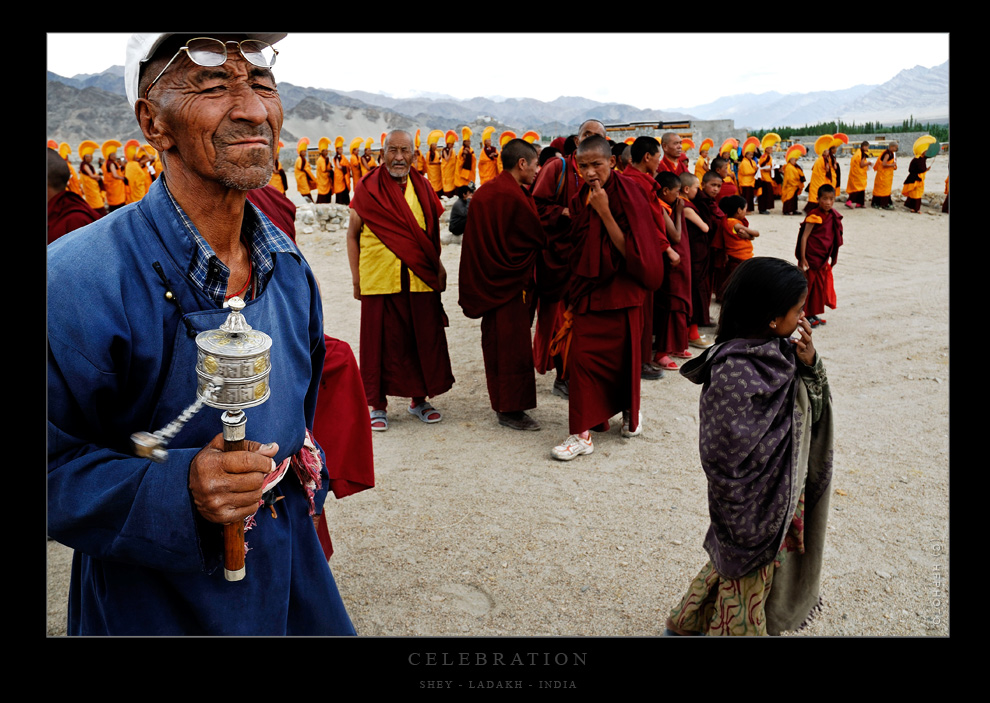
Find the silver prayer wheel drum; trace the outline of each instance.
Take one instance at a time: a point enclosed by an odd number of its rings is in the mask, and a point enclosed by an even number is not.
[[[220,328],[199,333],[195,339],[198,348],[196,370],[198,379],[197,394],[208,406],[226,410],[239,410],[259,405],[267,400],[270,394],[268,380],[271,367],[270,355],[272,340],[269,335],[251,328],[241,313],[246,304],[238,297],[234,297],[226,304],[232,311]],[[217,375],[223,379],[223,384],[219,391],[209,392],[214,379]]]

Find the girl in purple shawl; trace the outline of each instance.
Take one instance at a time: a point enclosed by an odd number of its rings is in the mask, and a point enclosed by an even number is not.
[[[739,265],[726,287],[715,345],[681,367],[681,375],[702,386],[699,411],[701,463],[708,479],[710,526],[703,545],[710,558],[666,622],[665,635],[772,635],[801,627],[820,604],[819,590],[832,463],[832,434],[831,399],[824,367],[813,345],[810,325],[803,313],[808,285],[802,272],[789,261],[758,256]]]

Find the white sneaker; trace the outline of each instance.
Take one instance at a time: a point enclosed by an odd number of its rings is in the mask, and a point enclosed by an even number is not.
[[[570,435],[565,442],[553,448],[551,452],[553,457],[559,460],[568,461],[580,455],[593,453],[594,449],[591,439],[583,439],[577,435]]]
[[[629,430],[630,421],[627,412],[623,411],[623,415],[621,429],[621,436],[627,438],[635,437],[641,434],[643,428],[641,411],[638,415],[639,420],[637,426],[637,428],[634,432]]]

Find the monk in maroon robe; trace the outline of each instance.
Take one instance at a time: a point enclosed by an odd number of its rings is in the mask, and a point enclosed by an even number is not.
[[[667,224],[669,216],[665,218],[664,209],[659,198],[660,187],[656,179],[658,167],[664,157],[660,152],[660,146],[653,137],[638,137],[630,147],[631,165],[623,172],[635,183],[642,188],[650,205],[650,209],[663,253],[671,259],[663,277],[665,282],[672,269],[681,264],[681,254],[671,248]],[[653,364],[653,346],[655,306],[662,303],[656,298],[663,296],[662,287],[652,295],[648,295],[643,305],[644,325],[642,343],[642,356],[641,377],[648,380],[662,378],[664,374],[663,369]]]
[[[428,181],[412,168],[415,156],[410,134],[395,130],[386,137],[383,165],[366,175],[355,187],[347,239],[355,297],[362,303],[360,365],[374,431],[387,429],[386,407],[388,395],[413,398],[408,411],[428,423],[439,422],[442,415],[425,400],[448,391],[454,383],[444,329],[448,323],[441,304],[441,292],[446,288],[446,272],[441,261],[438,217],[444,209]],[[420,225],[406,198],[410,187],[422,213],[425,229]]]
[[[539,301],[536,333],[534,337],[534,363],[537,371],[543,375],[551,365],[550,341],[560,329],[563,322],[560,298],[568,278],[567,263],[571,248],[570,232],[571,224],[570,202],[583,184],[572,154],[566,157],[552,158],[542,168],[533,189],[533,197],[548,239],[548,248],[538,265],[537,276]],[[603,123],[593,118],[582,123],[575,138],[576,143],[590,136],[606,138],[607,134]],[[562,376],[562,361],[558,358],[552,361],[558,372],[553,393],[567,398],[567,385]]]
[[[654,361],[660,368],[677,368],[670,356],[671,353],[683,354],[689,344],[688,328],[691,311],[691,246],[684,211],[695,208],[688,199],[680,197],[682,190],[682,180],[686,178],[696,185],[698,179],[692,174],[686,172],[679,177],[669,174],[657,174],[660,187],[660,201],[673,225],[670,237],[674,250],[680,256],[680,265],[669,270],[654,298],[654,329],[656,340],[656,353]]]
[[[692,203],[709,229],[707,235],[691,238],[692,286],[692,308],[691,325],[706,326],[711,325],[710,310],[713,288],[715,261],[720,252],[716,248],[716,238],[724,226],[727,216],[718,208],[717,201],[724,183],[721,178],[715,171],[711,170],[705,173],[701,188]]]
[[[681,137],[677,134],[672,132],[667,132],[662,135],[660,145],[663,152],[663,156],[658,165],[657,170],[671,172],[678,176],[682,173],[687,171],[687,162],[683,154]]]
[[[83,197],[65,189],[71,176],[66,161],[55,151],[48,148],[47,173],[47,243],[49,244],[67,233],[91,223],[100,218],[101,214],[88,205]]]
[[[835,309],[837,303],[833,282],[832,269],[836,264],[839,247],[843,244],[842,216],[834,209],[836,193],[830,184],[824,184],[819,189],[818,205],[806,216],[799,233],[795,253],[799,266],[808,279],[808,292],[804,306],[805,316],[813,327],[826,322],[818,316],[824,313],[825,306]]]
[[[642,303],[660,285],[662,274],[662,254],[650,208],[642,189],[613,169],[614,159],[606,139],[594,136],[581,141],[576,152],[576,162],[585,182],[569,206],[573,214],[572,251],[569,261],[571,275],[565,295],[565,325],[555,339],[555,346],[563,353],[569,388],[569,430],[572,436],[553,449],[552,456],[563,461],[594,451],[589,430],[607,431],[609,418],[623,412],[623,436],[630,437],[641,433],[639,414],[642,318]]]
[[[502,153],[503,172],[476,191],[469,208],[461,252],[459,282],[459,303],[468,318],[481,318],[482,347],[490,401],[501,425],[520,430],[539,430],[541,425],[525,412],[537,406],[531,332],[535,310],[535,265],[546,246],[546,239],[536,207],[526,188],[535,182],[539,168],[537,150],[525,140],[513,139],[505,144]]]

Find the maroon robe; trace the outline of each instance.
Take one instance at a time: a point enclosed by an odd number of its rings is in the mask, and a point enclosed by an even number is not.
[[[692,312],[689,323],[704,326],[710,325],[710,308],[715,276],[715,262],[720,253],[721,241],[720,234],[726,218],[714,199],[699,191],[693,203],[696,209],[710,229],[706,234],[697,229],[698,236],[694,237],[691,232],[692,292]]]
[[[47,210],[47,245],[51,243],[63,235],[89,224],[100,218],[101,214],[88,205],[83,197],[69,191],[64,191],[57,194],[48,201]]]
[[[642,188],[650,204],[651,213],[661,242],[661,252],[672,246],[666,236],[666,225],[663,216],[663,208],[659,200],[660,187],[656,180],[650,174],[642,172],[632,166],[623,172]],[[647,296],[643,306],[644,325],[642,343],[642,360],[647,363],[652,357],[655,312],[655,307],[664,303],[657,298],[662,297],[663,285],[652,295]],[[664,284],[670,272],[664,272]],[[668,263],[661,259],[665,266]]]
[[[672,162],[669,158],[664,155],[661,159],[657,170],[671,172],[678,176],[688,170],[687,158],[682,153],[682,157],[676,163]]]
[[[247,199],[265,213],[274,224],[295,242],[295,219],[296,207],[289,198],[272,185],[267,185],[260,188],[246,191]]]
[[[662,251],[648,201],[640,188],[621,173],[612,172],[604,187],[609,199],[609,209],[625,237],[625,256],[621,255],[612,243],[600,216],[585,202],[590,189],[585,184],[570,204],[574,219],[572,253],[569,260],[571,276],[565,296],[572,316],[566,372],[569,388],[569,432],[575,434],[591,429],[607,431],[609,418],[625,410],[631,411],[630,431],[637,429],[640,397],[642,303],[663,282]]]
[[[429,183],[421,174],[412,170],[408,175],[423,211],[427,227],[425,232],[419,225],[405,200],[404,192],[385,168],[376,168],[358,183],[350,206],[369,228],[402,263],[402,291],[385,295],[362,295],[362,309],[360,343],[360,366],[368,404],[383,409],[387,395],[416,398],[439,395],[451,388],[454,381],[444,329],[448,324],[441,304],[439,218],[443,207]],[[434,291],[410,293],[408,273],[410,269]]]
[[[548,239],[548,247],[537,266],[538,306],[539,311],[533,345],[535,369],[542,374],[551,367],[550,342],[562,325],[563,309],[559,301],[568,277],[567,263],[571,247],[570,232],[573,213],[568,217],[562,214],[579,190],[583,182],[577,170],[574,155],[566,157],[553,157],[542,167],[532,191],[534,201]],[[560,360],[555,358],[553,365],[560,371]]]
[[[706,236],[685,218],[682,212],[680,225],[681,241],[671,245],[681,258],[680,265],[669,269],[661,287],[656,293],[654,311],[654,326],[657,353],[661,355],[673,351],[681,351],[688,348],[688,326],[692,310],[692,236]],[[694,205],[688,200],[684,198],[684,207],[697,211]]]
[[[817,207],[807,215],[818,215],[823,221],[818,224],[814,224],[805,245],[805,258],[810,269],[805,272],[809,287],[804,309],[807,316],[816,316],[824,313],[825,305],[835,310],[836,300],[832,277],[832,267],[836,264],[839,247],[843,244],[843,233],[842,216],[834,207],[827,213]],[[800,250],[801,238],[806,224],[805,220],[800,227],[795,252],[796,257],[800,262]]]
[[[504,171],[495,178],[479,188],[471,200],[462,244],[459,277],[459,303],[468,318],[482,318],[482,346],[487,381],[492,408],[497,412],[515,412],[536,408],[536,396],[531,331],[533,319],[536,263],[546,246],[546,237],[533,199],[516,181],[510,172]]]

